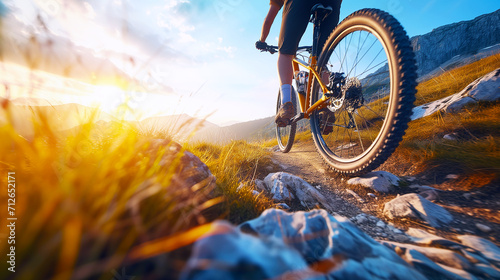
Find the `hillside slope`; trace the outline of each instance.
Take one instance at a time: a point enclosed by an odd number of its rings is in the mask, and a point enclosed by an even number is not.
[[[500,43],[500,9],[492,13],[483,15],[469,21],[464,21],[443,26],[435,29],[428,34],[412,37],[411,40],[416,57],[419,77],[432,71],[447,61],[458,55],[473,54],[483,49]]]

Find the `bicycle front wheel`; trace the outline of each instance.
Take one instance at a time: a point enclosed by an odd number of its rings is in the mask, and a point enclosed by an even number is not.
[[[297,123],[293,123],[284,127],[280,127],[276,126],[276,135],[278,144],[280,151],[284,153],[288,153],[292,148],[296,132]],[[296,92],[293,88],[292,91],[292,95],[291,99],[295,109],[295,114],[297,114],[298,105],[297,101]],[[281,91],[279,91],[276,109],[277,114],[281,105]]]
[[[416,90],[416,68],[414,55],[408,38],[404,30],[396,19],[383,11],[372,9],[365,9],[354,13],[341,22],[329,37],[318,60],[318,72],[328,71],[344,78],[337,85],[341,94],[329,99],[326,107],[313,113],[310,120],[313,137],[318,152],[332,169],[342,174],[359,175],[375,169],[392,154],[401,141],[411,116]],[[319,100],[323,96],[317,84],[313,89],[312,102]]]

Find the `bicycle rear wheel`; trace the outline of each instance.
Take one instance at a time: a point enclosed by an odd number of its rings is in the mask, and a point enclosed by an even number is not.
[[[276,135],[278,144],[280,151],[284,153],[288,153],[291,149],[293,145],[294,140],[296,131],[297,123],[293,123],[284,127],[280,127],[276,126]],[[297,101],[296,92],[292,87],[292,97],[291,99],[295,109],[295,114],[297,114],[298,105]],[[277,114],[281,105],[281,91],[279,91],[276,109]]]
[[[338,84],[341,89],[342,96],[329,99],[327,107],[313,113],[310,120],[313,137],[318,152],[332,169],[342,174],[359,175],[375,169],[392,154],[401,141],[410,119],[416,91],[416,70],[414,54],[405,31],[394,17],[382,11],[373,9],[364,9],[354,13],[341,22],[329,37],[318,60],[318,72],[326,70],[332,73],[344,73],[344,81]],[[313,91],[312,102],[319,100],[323,96],[316,82]],[[327,110],[330,121],[325,120],[325,110]]]

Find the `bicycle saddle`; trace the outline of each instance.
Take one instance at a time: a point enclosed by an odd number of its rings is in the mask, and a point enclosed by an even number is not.
[[[325,6],[321,4],[317,4],[312,7],[311,12],[312,16],[310,22],[317,21],[313,23],[323,22],[322,21],[333,11],[332,7],[329,6],[325,7]]]

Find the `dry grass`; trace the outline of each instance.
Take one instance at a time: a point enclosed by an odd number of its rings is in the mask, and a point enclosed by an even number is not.
[[[173,155],[169,163],[163,164],[161,160],[173,144],[166,140],[156,150],[151,147],[151,136],[138,133],[133,127],[123,122],[113,122],[107,127],[97,126],[92,122],[85,123],[70,132],[61,133],[56,130],[42,113],[33,119],[35,133],[32,138],[26,139],[20,136],[9,121],[10,102],[4,101],[0,129],[0,154],[1,184],[7,186],[7,172],[15,172],[16,188],[15,196],[16,238],[16,273],[12,274],[6,269],[0,272],[0,279],[84,279],[91,277],[113,278],[113,271],[119,271],[121,266],[127,265],[137,272],[149,266],[144,275],[174,275],[179,272],[187,255],[180,258],[170,251],[178,249],[182,245],[189,245],[210,228],[209,223],[215,218],[228,218],[235,223],[257,216],[273,203],[261,196],[255,197],[249,188],[235,191],[241,182],[249,186],[253,178],[270,159],[265,149],[242,142],[234,142],[225,147],[202,144],[190,148],[207,162],[217,180],[216,186],[208,180],[187,188],[178,183],[177,176],[184,149]],[[164,265],[146,266],[143,262],[152,263],[151,258],[163,254]],[[7,252],[7,242],[0,242],[0,251]],[[7,192],[1,192],[0,201],[8,201]],[[151,244],[159,243],[167,245],[151,250]],[[5,221],[6,209],[0,216]]]
[[[419,84],[417,88],[418,92],[417,91],[415,106],[417,106],[440,99],[455,93],[459,92],[475,80],[491,72],[500,67],[500,54],[496,54],[465,66],[448,71],[438,76]]]
[[[225,198],[225,202],[218,206],[218,213],[224,213],[225,218],[234,223],[239,223],[257,217],[264,210],[272,206],[273,203],[263,195],[255,196],[252,193],[255,179],[267,175],[265,167],[270,165],[271,163],[269,150],[261,145],[251,144],[244,141],[234,141],[229,144],[222,146],[214,144],[204,143],[194,144],[187,148],[198,156],[202,161],[206,163],[217,179],[217,187],[216,194]],[[243,186],[238,190],[239,186]]]
[[[411,175],[422,174],[431,177],[442,177],[452,173],[459,173],[466,174],[479,183],[486,184],[500,179],[500,154],[499,150],[500,134],[500,104],[496,102],[485,102],[468,106],[458,113],[450,113],[446,114],[438,113],[428,117],[412,121],[400,146],[389,160],[381,168],[403,175]],[[500,53],[468,65],[452,70],[418,85],[417,105],[439,99],[461,91],[469,84],[478,78],[500,67]],[[295,142],[312,142],[310,131],[297,132]],[[264,145],[268,147],[276,145],[276,140],[268,140]],[[457,140],[447,140],[442,138],[447,134],[453,135]],[[488,178],[488,180],[475,180],[479,178]]]
[[[413,175],[418,174],[426,175],[427,177],[442,178],[448,174],[461,174],[471,176],[479,173],[489,178],[491,182],[500,178],[500,123],[498,119],[500,112],[500,105],[497,101],[487,103],[480,103],[466,108],[459,113],[451,114],[445,114],[437,113],[431,116],[411,122],[401,145],[395,152],[393,161],[412,163],[407,166]],[[456,139],[450,140],[442,138],[448,134]]]

